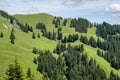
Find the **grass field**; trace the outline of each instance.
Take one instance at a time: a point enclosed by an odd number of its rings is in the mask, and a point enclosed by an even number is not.
[[[29,66],[32,70],[32,71],[35,75],[37,79],[35,80],[42,80],[42,74],[41,74],[36,70],[38,66],[33,63],[33,58],[37,56],[33,54],[32,55],[32,51],[33,47],[35,47],[43,50],[48,49],[52,52],[57,43],[57,41],[53,41],[49,40],[44,37],[41,36],[41,38],[32,39],[32,34],[31,32],[27,33],[22,32],[19,28],[19,27],[11,25],[8,20],[0,16],[0,32],[3,32],[4,36],[4,38],[0,38],[0,76],[4,76],[5,78],[5,73],[7,69],[9,64],[13,63],[14,60],[17,55],[18,59],[18,60],[22,67],[23,67],[24,73],[25,75],[28,68]],[[48,14],[42,13],[43,14],[39,14],[23,15],[14,15],[21,23],[26,24],[26,23],[33,27],[33,31],[34,31],[37,37],[38,32],[39,33],[41,33],[40,30],[35,29],[36,24],[39,22],[43,22],[46,26],[48,31],[57,30],[54,27],[53,23],[52,25],[52,21],[54,18],[54,16]],[[84,44],[85,49],[85,53],[87,53],[89,57],[94,57],[92,58],[96,59],[97,63],[106,73],[109,78],[110,71],[112,70],[117,74],[120,76],[120,71],[118,71],[112,68],[108,62],[101,57],[100,57],[96,54],[97,52],[97,48],[92,48],[91,46],[85,45]],[[71,19],[69,18],[66,26],[62,26],[62,31],[63,35],[74,34],[78,33],[80,35],[78,36],[84,35],[88,37],[89,39],[92,35],[96,40],[97,38],[96,34],[96,29],[95,27],[89,28],[87,33],[81,33],[75,32],[75,29],[73,28],[69,28]],[[16,37],[15,41],[15,45],[12,45],[10,42],[10,38],[9,40],[11,29],[14,28],[15,32],[15,37]],[[75,42],[70,44],[74,45],[83,44],[79,41],[77,41]],[[58,55],[54,55],[55,57]],[[2,79],[1,77],[0,80]]]

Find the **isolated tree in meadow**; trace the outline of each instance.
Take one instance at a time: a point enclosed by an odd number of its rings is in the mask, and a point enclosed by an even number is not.
[[[40,34],[38,33],[37,37],[40,38]]]
[[[3,38],[3,32],[1,32],[0,35],[1,38]]]
[[[32,34],[32,35],[33,40],[34,39],[36,38],[35,33]]]
[[[13,44],[15,44],[14,40],[15,40],[14,30],[12,29],[10,36],[10,40],[12,41],[9,41]]]

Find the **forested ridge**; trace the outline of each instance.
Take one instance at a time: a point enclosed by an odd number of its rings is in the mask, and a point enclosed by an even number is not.
[[[32,58],[31,63],[24,74],[24,71],[21,66],[26,63],[21,64],[18,62],[20,62],[17,56],[11,56],[14,57],[14,62],[8,65],[7,69],[5,73],[5,77],[0,76],[1,77],[5,80],[37,80],[38,74],[36,77],[34,71],[31,67],[31,65],[35,65],[36,66],[35,71],[39,72],[42,76],[40,80],[120,80],[120,75],[115,72],[115,69],[117,72],[120,68],[120,25],[116,24],[112,25],[106,22],[100,23],[102,24],[96,23],[92,23],[86,19],[80,18],[70,19],[59,17],[53,17],[50,23],[47,24],[42,21],[38,21],[33,25],[35,26],[32,25],[28,22],[23,23],[18,19],[14,16],[10,15],[3,11],[0,11],[0,15],[9,21],[9,24],[13,25],[7,33],[8,38],[6,38],[6,34],[5,31],[0,29],[0,40],[2,41],[4,38],[8,40],[8,44],[13,46],[17,48],[18,41],[17,41],[19,37],[17,32],[21,31],[20,32],[19,34],[23,33],[22,34],[22,37],[21,42],[23,38],[24,42],[29,42],[25,46],[26,47],[27,45],[27,51],[31,51],[28,53],[32,55]],[[96,55],[104,60],[108,63],[109,63],[111,68],[108,76],[106,72],[102,67],[103,65],[98,64],[98,60],[94,57],[90,57],[87,53],[91,53],[92,56],[92,52],[86,51],[86,46],[88,46],[96,50]],[[95,36],[93,35],[89,35],[88,37],[88,32],[91,28],[95,28]],[[42,44],[38,44],[37,42],[41,42],[47,40],[46,42]],[[74,32],[66,33],[69,32],[67,29],[71,30],[74,29]],[[44,45],[48,45],[43,49],[39,48],[39,46],[43,47]],[[24,40],[24,36],[29,38],[29,40],[26,39]],[[35,45],[31,43],[36,41]],[[51,43],[51,45],[47,43],[47,41]],[[28,44],[32,44],[32,46],[28,46]],[[55,44],[54,48],[51,46]],[[50,27],[53,26],[52,28],[47,28]],[[30,36],[25,36],[25,35],[29,35]],[[23,53],[25,54],[24,51],[23,49]],[[48,26],[48,24],[50,25],[52,26]],[[44,21],[48,22],[47,20]],[[66,30],[64,33],[65,28]],[[23,47],[24,45],[22,46],[19,47]],[[31,40],[31,42],[28,41]]]

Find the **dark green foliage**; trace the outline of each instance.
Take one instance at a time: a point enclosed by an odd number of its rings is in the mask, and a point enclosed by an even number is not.
[[[87,37],[85,36],[81,36],[80,41],[88,45],[89,45],[89,41]]]
[[[98,48],[97,53],[97,55],[101,57],[103,57],[103,52],[101,52]]]
[[[80,57],[80,53],[77,51],[72,49],[72,51],[68,53],[67,53],[63,56],[65,56],[66,65],[67,67],[65,75],[66,75],[67,79],[68,80],[99,80],[97,79],[102,80],[107,80],[105,72],[98,66],[96,66],[96,62],[92,57],[89,62],[87,56],[87,55],[82,54]]]
[[[32,51],[32,53],[37,54],[38,53],[38,49],[34,47]]]
[[[67,20],[68,19],[64,19],[62,25],[62,26],[66,26]]]
[[[63,44],[58,43],[56,47],[53,52],[59,54],[62,52],[64,52],[66,49],[66,44],[63,43]]]
[[[63,80],[64,78],[64,67],[65,69],[64,64],[64,59],[60,58],[58,58],[58,60],[55,59],[49,51],[43,51],[45,52],[41,52],[39,55],[38,60],[38,69],[37,67],[38,71],[39,71],[46,77],[47,77],[51,80]]]
[[[1,10],[0,11],[0,15],[6,18],[7,18],[11,17],[5,12]]]
[[[13,44],[15,44],[14,40],[15,40],[14,30],[13,29],[11,30],[10,39],[12,41],[9,41]]]
[[[105,59],[110,63],[113,68],[118,69],[120,68],[120,53],[119,55],[120,49],[119,45],[120,43],[120,36],[111,36],[113,35],[109,36],[108,37],[105,41],[100,41],[100,39],[97,40],[97,47],[100,47],[98,48],[108,51],[103,55],[101,55],[98,51],[98,55],[102,57],[104,57],[104,59]]]
[[[21,30],[24,32],[28,33],[29,31],[32,32],[33,32],[33,28],[29,25],[26,23],[25,25],[21,24],[19,25]]]
[[[45,24],[41,23],[38,23],[36,26],[37,29],[41,30],[42,33],[42,37],[43,36],[51,40],[55,40],[56,38],[56,34],[53,29],[53,32],[47,32]],[[38,38],[40,38],[40,35],[38,33]]]
[[[57,31],[58,35],[57,38],[58,40],[62,40],[62,36],[63,37],[61,30],[62,32],[62,28],[60,27],[58,27]]]
[[[58,34],[57,40],[58,38],[58,40],[62,40],[63,34],[62,36],[62,32],[61,32],[59,33]]]
[[[74,27],[75,29],[75,31],[80,32],[87,33],[87,30],[90,24],[91,23],[87,20],[82,18],[77,18],[79,19],[72,19],[71,22],[70,27]]]
[[[117,75],[112,72],[114,71],[111,71],[109,80],[120,80],[120,77]]]
[[[58,33],[62,31],[62,27],[58,27],[57,31]]]
[[[13,64],[9,65],[9,67],[6,73],[8,77],[7,79],[10,80],[24,80],[24,77],[23,72],[21,67],[18,63],[17,59],[16,57],[15,64]]]
[[[63,43],[70,42],[74,42],[78,40],[79,38],[78,34],[72,34],[74,35],[69,34],[67,39],[66,35],[62,40]]]
[[[66,36],[65,36],[62,41],[63,43],[67,43],[67,41],[68,41]]]
[[[58,28],[60,25],[60,20],[63,18],[59,17],[55,17],[53,20],[53,22],[52,22],[55,26],[55,28]]]
[[[89,40],[89,44],[93,47],[96,48],[97,46],[96,39],[95,41],[94,37],[91,36]]]
[[[79,39],[79,38],[78,34],[70,35],[69,33],[68,38],[68,40],[66,41],[70,42],[74,42]]]
[[[53,32],[47,32],[47,31],[42,34],[44,35],[41,35],[51,40],[56,40],[56,34],[53,29]]]
[[[39,56],[38,59],[38,69],[37,67],[38,71],[39,71],[43,74],[45,78],[49,78],[51,80],[61,80],[65,79],[65,76],[67,80],[119,80],[120,78],[112,72],[111,71],[110,78],[108,78],[106,77],[106,73],[99,67],[100,66],[96,64],[96,60],[92,58],[91,57],[89,61],[88,58],[86,54],[82,54],[84,50],[84,48],[83,44],[81,45],[76,46],[72,46],[69,44],[67,48],[62,55],[63,56],[59,55],[58,59],[55,59],[52,54],[48,51],[41,51]],[[62,45],[64,44],[58,44],[55,50],[54,50],[55,52],[58,48],[58,51],[62,52]]]
[[[32,34],[32,35],[33,40],[34,39],[36,38],[35,33]]]
[[[39,22],[36,26],[36,28],[41,30],[42,34],[44,32],[46,32],[46,28],[45,24]]]
[[[22,31],[24,32],[28,32],[29,31],[33,32],[32,27],[31,28],[28,24],[26,25],[27,24],[24,25],[21,23],[14,17],[5,12],[1,10],[0,11],[0,15],[4,17],[5,18],[9,19],[11,24],[19,26]]]
[[[3,32],[0,33],[0,38],[3,38]]]
[[[96,34],[101,37],[105,39],[107,39],[107,36],[110,35],[114,35],[118,33],[120,33],[120,25],[112,25],[108,23],[104,22],[101,24],[97,24],[95,25],[97,29]]]
[[[34,57],[33,63],[37,64],[37,58]]]
[[[29,67],[27,71],[27,78],[31,78],[32,75],[30,67]]]
[[[40,38],[40,34],[38,33],[37,37]]]

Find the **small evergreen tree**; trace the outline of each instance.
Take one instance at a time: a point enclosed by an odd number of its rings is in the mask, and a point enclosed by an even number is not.
[[[40,38],[40,34],[38,33],[37,37]]]
[[[3,37],[3,33],[1,31],[0,36],[2,39]]]
[[[35,37],[35,33],[33,33],[32,36],[33,39],[37,38]]]
[[[32,53],[37,54],[38,53],[38,49],[34,47],[32,51]]]
[[[37,64],[37,60],[34,56],[34,58],[33,62],[36,64]]]
[[[29,67],[27,71],[27,78],[31,78],[32,75],[30,67]]]
[[[14,34],[14,30],[12,29],[10,36],[11,43],[14,44],[15,42],[14,43],[15,38]]]

